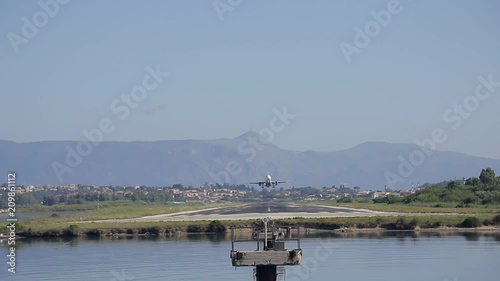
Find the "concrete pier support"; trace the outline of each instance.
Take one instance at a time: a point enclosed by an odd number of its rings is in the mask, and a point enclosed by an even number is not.
[[[259,281],[276,281],[277,279],[277,266],[275,265],[260,265],[256,266],[256,280]]]

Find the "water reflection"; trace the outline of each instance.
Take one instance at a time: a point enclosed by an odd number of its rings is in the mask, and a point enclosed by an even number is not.
[[[204,234],[186,234],[186,239],[191,241],[195,241],[208,240],[216,244],[221,242],[223,241],[227,241],[229,240],[226,233],[214,233],[206,234],[202,233]]]
[[[472,239],[474,239],[470,241],[477,241],[476,238],[481,237],[491,237],[495,239],[500,239],[500,232],[464,232],[456,231],[442,232],[434,231],[436,232],[428,231],[419,232],[411,231],[379,231],[377,232],[326,232],[308,233],[301,235],[301,238],[330,238],[339,239],[343,238],[356,239],[386,239],[391,238],[404,239],[409,238],[413,239],[426,238],[437,238],[457,236],[461,236]]]
[[[479,241],[481,237],[482,236],[478,233],[464,233],[463,235],[467,241]]]
[[[424,232],[402,231],[382,231],[378,232],[351,232],[347,233],[333,232],[329,232],[307,233],[300,236],[301,239],[395,239],[398,241],[417,241],[421,239],[438,238],[458,236],[464,237],[466,241],[474,242],[483,239],[493,241],[500,242],[500,233],[496,232]],[[47,243],[66,244],[70,246],[77,246],[79,241],[93,241],[97,242],[122,241],[142,241],[146,242],[153,241],[170,241],[174,240],[185,241],[209,241],[215,244],[232,240],[232,235],[227,233],[209,234],[184,234],[186,233],[169,236],[158,236],[154,235],[132,236],[127,235],[119,236],[92,236],[72,238],[68,237],[19,238],[15,241],[18,248],[29,245],[40,243]],[[243,234],[235,235],[235,239],[251,239],[251,234]],[[7,246],[6,239],[0,246]]]
[[[500,257],[500,233],[492,232],[404,232],[386,231],[349,233],[332,232],[302,233],[301,246],[304,252],[303,266],[285,267],[286,280],[335,280],[372,280],[399,281],[402,275],[407,281],[437,280],[452,280],[456,277],[460,280],[478,280],[474,274],[481,272],[481,281],[497,281],[500,271],[495,265]],[[226,280],[252,280],[253,268],[232,268],[229,256],[232,234],[181,234],[169,236],[115,236],[79,238],[44,238],[18,239],[16,244],[19,255],[19,265],[21,269],[16,280],[74,280],[113,280],[113,270],[121,273],[125,267],[127,276],[134,276],[141,280],[203,280],[207,281]],[[237,239],[251,239],[251,232],[242,232],[235,235]],[[254,250],[254,242],[241,247],[241,250]],[[0,271],[0,280],[10,280],[5,278]],[[4,249],[8,246],[5,241],[0,247]],[[469,270],[472,263],[477,271]],[[418,274],[407,274],[418,269]]]

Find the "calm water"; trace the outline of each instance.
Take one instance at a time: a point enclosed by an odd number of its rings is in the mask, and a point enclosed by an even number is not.
[[[21,243],[17,249],[17,271],[15,275],[7,272],[6,258],[7,246],[5,241],[0,246],[3,258],[0,280],[107,280],[111,281],[134,280],[253,280],[253,270],[249,268],[239,268],[235,270],[230,264],[229,253],[231,246],[230,239],[211,236],[195,235],[181,238],[166,238],[152,239],[130,238],[91,240],[86,239],[66,240],[32,240]],[[377,280],[442,281],[467,280],[500,281],[500,235],[489,234],[485,235],[460,234],[456,235],[423,234],[416,236],[411,233],[395,233],[388,235],[366,235],[348,236],[326,235],[302,238],[301,244],[304,254],[304,262],[302,267],[287,267],[284,276],[280,276],[279,280]],[[253,242],[246,249],[253,250]]]

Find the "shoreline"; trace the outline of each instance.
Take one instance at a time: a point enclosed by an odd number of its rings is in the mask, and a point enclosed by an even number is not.
[[[179,222],[152,222],[145,225],[124,227],[108,225],[107,227],[99,223],[100,227],[94,224],[91,228],[80,230],[77,225],[72,224],[68,226],[64,225],[44,231],[34,231],[30,228],[19,231],[16,236],[20,238],[42,238],[65,237],[116,237],[139,236],[160,236],[167,237],[175,235],[200,234],[212,234],[229,235],[233,233],[240,235],[251,234],[257,226],[252,224],[252,222],[243,222],[226,224],[222,221],[203,222],[197,221],[183,222],[183,225],[176,224]],[[340,226],[337,224],[326,225],[322,223],[317,223],[310,222],[302,223],[282,224],[295,228],[292,232],[297,234],[297,229],[303,234],[348,234],[371,233],[394,232],[433,233],[462,233],[466,232],[475,233],[500,233],[500,226],[496,225],[484,225],[476,227],[466,227],[458,225],[444,225],[424,227],[410,223],[401,222],[401,217],[399,220],[381,225],[365,226],[358,227],[356,224],[349,226]],[[215,222],[218,227],[214,230],[209,225]],[[8,237],[5,234],[0,239]]]
[[[197,206],[172,209],[166,210],[164,205],[155,206],[141,205],[138,211],[135,205],[122,207],[109,208],[103,214],[95,213],[87,216],[83,219],[72,216],[63,216],[53,215],[40,219],[36,218],[16,223],[16,235],[20,237],[62,237],[136,235],[147,235],[166,236],[182,233],[225,233],[232,231],[242,232],[263,227],[262,216],[270,217],[272,223],[278,227],[291,227],[295,229],[300,228],[302,233],[324,232],[341,233],[354,233],[391,231],[438,232],[463,231],[500,232],[500,210],[495,213],[455,213],[433,212],[429,213],[417,212],[407,213],[378,211],[346,207],[332,206],[304,206],[293,203],[278,202],[271,204],[260,203],[223,206]],[[0,233],[8,233],[8,228],[4,226],[0,228]],[[159,214],[141,215],[163,211],[171,211],[166,213]]]
[[[366,233],[389,232],[412,232],[417,233],[421,232],[426,233],[447,233],[454,232],[452,233],[473,232],[479,232],[484,233],[489,232],[500,233],[500,226],[483,226],[474,228],[456,227],[449,227],[443,226],[436,228],[419,228],[404,230],[396,230],[381,228],[350,228],[343,230],[338,229],[334,230],[314,229],[307,229],[308,233]]]
[[[500,227],[494,227],[482,226],[484,227],[472,228],[447,227],[406,230],[395,230],[380,228],[351,228],[344,230],[331,230],[308,228],[301,229],[300,236],[328,234],[347,235],[370,234],[405,233],[412,233],[417,235],[422,234],[429,234],[433,233],[444,234],[463,234],[467,233],[474,234],[500,234]],[[79,233],[76,235],[67,235],[63,233],[57,233],[52,231],[49,233],[44,233],[40,235],[27,235],[23,232],[17,235],[16,238],[21,239],[65,238],[118,238],[141,237],[166,237],[194,235],[219,235],[225,237],[232,235],[231,230],[223,232],[191,232],[180,230],[174,232],[152,233],[148,232],[128,234],[129,233],[115,233],[102,230],[97,230],[90,233]],[[243,235],[251,237],[252,230],[245,228],[235,229],[235,235],[240,237]],[[0,238],[0,242],[9,238],[4,234]],[[134,231],[140,232],[140,228]],[[303,239],[308,237],[299,237]]]

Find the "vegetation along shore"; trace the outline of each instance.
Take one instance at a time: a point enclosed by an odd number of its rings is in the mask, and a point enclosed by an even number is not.
[[[384,215],[340,217],[319,217],[312,218],[296,217],[273,219],[277,225],[291,225],[308,229],[332,231],[350,231],[409,230],[420,231],[428,229],[433,230],[465,229],[500,231],[500,177],[497,177],[492,169],[487,168],[482,170],[479,176],[467,179],[451,181],[419,188],[409,194],[398,195],[393,191],[374,197],[356,196],[361,192],[347,188],[301,188],[300,199],[281,196],[284,191],[250,191],[241,193],[243,197],[219,196],[221,200],[191,203],[186,198],[191,192],[187,188],[183,202],[174,201],[179,198],[173,190],[181,191],[182,187],[177,185],[175,189],[157,190],[153,192],[143,192],[147,187],[136,187],[131,193],[126,192],[104,196],[99,192],[113,188],[101,187],[96,190],[85,188],[74,190],[44,191],[15,195],[23,200],[18,201],[17,212],[19,216],[26,214],[25,218],[20,218],[16,227],[16,235],[24,237],[134,235],[171,235],[177,233],[222,233],[234,229],[247,229],[261,225],[258,216],[252,219],[213,220],[207,216],[207,220],[163,221],[107,221],[103,223],[98,221],[117,219],[128,219],[190,211],[241,206],[253,202],[287,202],[295,205],[299,204],[361,209],[391,213]],[[0,233],[7,233],[7,224],[0,224]],[[329,193],[336,195],[326,200],[317,199]],[[229,192],[231,188],[223,185],[220,189]],[[208,191],[200,188],[199,193]],[[339,191],[343,196],[336,196]]]

